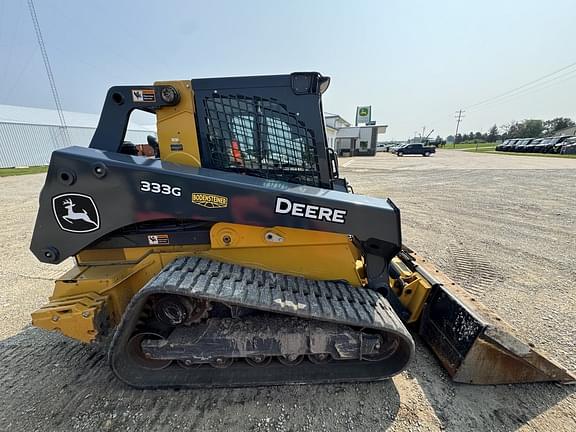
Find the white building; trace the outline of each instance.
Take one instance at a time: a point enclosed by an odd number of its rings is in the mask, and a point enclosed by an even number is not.
[[[338,129],[334,143],[334,149],[337,155],[342,156],[374,156],[376,153],[376,149],[379,135],[385,134],[388,126],[386,125],[362,125],[364,126],[346,127]]]
[[[333,149],[335,149],[335,140],[337,133],[338,129],[351,126],[351,124],[340,116],[336,114],[328,113],[324,114],[325,127],[327,139],[328,146]]]
[[[575,136],[576,134],[576,126],[572,126],[572,127],[565,128],[557,131],[557,132],[554,133],[555,136]]]
[[[18,106],[0,105],[0,168],[9,167],[32,166],[47,165],[52,151],[67,146],[64,141],[57,111],[53,110]],[[94,133],[99,120],[100,115],[65,111],[64,114],[71,145],[88,146]],[[130,122],[125,139],[131,141],[135,144],[145,144],[147,135],[156,135],[156,126],[144,126]]]

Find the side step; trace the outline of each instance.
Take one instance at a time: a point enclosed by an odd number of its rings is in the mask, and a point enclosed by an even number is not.
[[[284,275],[196,257],[178,258],[168,265],[132,298],[117,329],[110,348],[109,357],[112,369],[119,378],[130,385],[141,388],[176,387],[235,387],[265,385],[370,381],[386,379],[403,371],[409,363],[414,353],[414,344],[411,336],[383,296],[369,289],[354,287],[342,281],[317,281]],[[366,348],[360,338],[360,353],[353,359],[346,359],[319,364],[308,362],[290,366],[274,361],[263,367],[252,367],[240,361],[226,363],[225,369],[204,364],[197,368],[181,368],[169,360],[158,369],[146,367],[145,361],[135,361],[130,340],[138,342],[138,349],[148,358],[178,358],[182,355],[199,356],[179,339],[180,333],[173,335],[174,349],[184,349],[185,353],[167,350],[165,344],[146,339],[137,339],[138,335],[146,334],[144,320],[148,301],[165,294],[182,296],[214,305],[259,311],[281,317],[290,316],[311,321],[325,328],[347,326],[357,332],[375,333],[395,348],[381,361],[368,361],[362,353]],[[190,334],[194,331],[185,331],[182,335]],[[281,350],[276,354],[286,354]]]
[[[533,344],[524,342],[514,328],[476,299],[465,290],[412,250],[404,247],[399,257],[412,271],[422,276],[432,287],[420,319],[419,334],[433,350],[454,381],[472,384],[503,384],[554,381],[565,383],[576,383],[576,376],[565,368],[537,350]]]

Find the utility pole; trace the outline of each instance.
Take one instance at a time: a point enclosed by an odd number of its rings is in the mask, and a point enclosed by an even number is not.
[[[457,133],[458,135],[459,125],[463,117],[464,110],[460,109],[460,110],[456,112],[456,116],[455,117],[457,120],[456,130],[454,138],[453,147],[454,148],[455,148]]]

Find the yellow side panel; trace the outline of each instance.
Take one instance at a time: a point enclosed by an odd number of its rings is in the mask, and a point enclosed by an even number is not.
[[[361,254],[348,235],[281,227],[268,228],[226,223],[218,223],[213,226],[210,232],[211,240],[211,249],[199,255],[231,263],[312,279],[325,280],[345,280],[356,286],[362,285],[364,275]]]
[[[116,257],[118,262],[134,263],[151,254],[159,254],[164,265],[179,256],[197,255],[237,264],[264,269],[270,271],[321,280],[346,280],[353,285],[362,285],[364,281],[364,262],[359,251],[348,235],[281,227],[269,228],[227,223],[216,223],[210,231],[210,245],[146,247],[119,249],[86,250],[77,255],[78,264],[89,265],[112,263]]]
[[[165,161],[197,167],[201,166],[200,154],[197,136],[197,130],[196,126],[194,96],[190,81],[160,81],[153,84],[156,85],[170,85],[176,88],[180,96],[180,100],[177,105],[158,109],[156,113],[158,138],[160,153],[160,158]]]

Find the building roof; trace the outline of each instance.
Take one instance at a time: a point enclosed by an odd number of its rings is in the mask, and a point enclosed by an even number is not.
[[[340,115],[327,112],[324,112],[324,118],[337,118],[339,119],[347,125],[349,126],[352,124],[346,120],[342,117]]]
[[[573,126],[559,130],[554,133],[555,136],[574,135],[576,134],[576,126]]]
[[[56,110],[40,108],[8,105],[0,105],[0,123],[34,124],[39,125],[43,125],[60,126],[59,116]],[[67,127],[79,127],[96,128],[100,117],[98,114],[63,111]],[[152,125],[142,125],[130,121],[129,128],[133,129],[155,131],[156,127]]]

